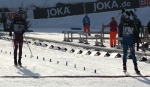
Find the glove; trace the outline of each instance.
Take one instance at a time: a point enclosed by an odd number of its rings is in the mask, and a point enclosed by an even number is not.
[[[25,30],[23,28],[22,33],[25,33]]]
[[[12,32],[9,32],[9,36],[12,36]]]
[[[124,12],[130,17],[130,12],[128,11]]]
[[[135,15],[131,9],[130,12],[133,17]]]
[[[125,11],[125,10],[123,7],[122,11],[122,15]]]

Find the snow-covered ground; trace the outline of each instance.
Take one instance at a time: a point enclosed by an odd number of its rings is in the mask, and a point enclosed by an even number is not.
[[[80,28],[84,29],[83,28],[82,20],[85,15],[77,15],[75,16],[69,16],[60,18],[56,18],[42,19],[37,19],[36,21],[33,19],[27,19],[31,22],[32,26],[30,27],[34,28],[38,28],[37,29],[42,31],[42,28],[47,28],[50,32],[53,31],[49,29],[53,29],[55,32],[57,29],[61,29],[61,31],[68,29],[70,29],[70,27]],[[99,13],[92,13],[87,15],[90,17],[91,24],[90,25],[91,31],[97,30],[101,30],[102,28],[102,24],[106,25],[110,23],[111,19],[111,17],[115,17],[118,24],[120,23],[120,19],[121,15],[119,17],[118,14],[122,11],[120,10],[116,11],[105,12]],[[142,24],[142,25],[146,26],[149,20],[149,17],[148,19],[150,12],[150,7],[146,7],[148,8],[138,8],[136,12],[137,17],[141,20]],[[106,28],[105,31],[109,31],[109,28]],[[135,11],[132,9],[130,9],[127,11],[131,10]],[[131,18],[132,20],[132,17]]]
[[[34,42],[33,40],[27,39],[27,41],[31,41],[31,44],[29,44],[31,50],[34,57],[31,58],[31,54],[29,50],[29,48],[26,43],[24,43],[23,50],[23,57],[22,61],[23,65],[23,68],[14,67],[13,64],[13,45],[11,41],[3,40],[1,38],[0,43],[0,60],[1,58],[0,65],[1,63],[0,70],[0,86],[3,87],[17,87],[21,85],[21,86],[26,87],[76,87],[108,87],[112,86],[117,87],[123,86],[121,87],[128,87],[132,86],[133,87],[139,86],[149,87],[150,83],[150,78],[145,76],[150,76],[149,73],[150,72],[149,63],[142,62],[138,62],[139,69],[144,77],[123,77],[125,76],[123,72],[122,71],[122,57],[120,58],[115,58],[111,56],[109,57],[104,57],[104,55],[96,56],[94,56],[94,50],[90,49],[89,49],[93,54],[89,55],[85,55],[85,53],[81,54],[77,54],[77,52],[73,53],[69,53],[71,49],[80,50],[80,49],[84,51],[85,52],[87,52],[87,49],[84,49],[80,47],[69,46],[69,45],[55,43],[51,42],[49,43],[47,42],[48,46],[44,47],[32,45]],[[25,34],[27,35],[26,36],[38,37],[61,41],[63,40],[63,34],[59,33],[47,33],[29,32]],[[128,71],[131,76],[137,76],[134,71],[133,64],[131,59],[128,59],[127,68],[128,66]],[[63,47],[67,47],[68,51],[64,52],[60,50],[50,49],[49,48],[51,45]],[[109,47],[109,41],[105,40],[107,41],[103,44],[105,45],[110,49],[115,49]],[[142,54],[141,56],[137,56],[137,58],[144,56]],[[77,44],[77,40],[73,42]]]
[[[29,45],[32,51],[30,52],[28,45],[24,42],[23,49],[23,56],[22,60],[23,68],[15,67],[13,65],[13,46],[12,42],[0,39],[0,87],[58,87],[143,87],[150,87],[150,76],[149,72],[150,72],[149,63],[141,62],[138,61],[138,66],[143,76],[139,76],[135,74],[132,60],[128,58],[127,67],[128,71],[131,77],[126,77],[122,71],[122,58],[115,58],[111,56],[109,57],[104,57],[104,55],[94,56],[95,50],[91,49],[84,49],[85,48],[50,42],[44,42],[48,44],[48,47],[44,47],[32,45],[35,41],[28,39],[27,40],[32,42]],[[29,19],[33,26],[29,29],[35,32],[26,32],[24,36],[36,37],[41,38],[45,38],[50,40],[63,41],[63,35],[61,31],[70,30],[70,27],[79,27],[83,28],[82,23],[82,19],[85,15],[80,15],[74,16],[59,18],[45,19],[37,19],[39,20]],[[118,15],[119,11],[113,11],[115,12],[110,12],[90,14],[89,15],[91,19],[91,31],[93,30],[100,31],[102,23],[107,24],[110,22],[110,17]],[[24,2],[24,6],[31,4],[35,4],[38,6],[46,5],[44,3],[48,1],[47,4],[50,3],[53,7],[57,2],[61,2],[72,3],[81,2],[81,0],[71,0],[73,1],[67,0],[42,0],[38,1],[32,0],[22,0],[18,3],[29,1],[27,5]],[[143,24],[146,25],[149,20],[149,7],[137,9],[137,13]],[[1,5],[2,7],[6,6],[19,7],[14,4],[17,0],[0,0]],[[80,54],[74,53],[70,53],[70,49],[82,50],[86,53],[89,50],[93,53],[90,55]],[[58,46],[68,48],[67,52],[60,51],[62,50],[49,49],[50,45]],[[106,40],[104,43],[107,49],[115,49],[109,47],[109,40]],[[89,46],[94,45],[94,40],[90,40]],[[144,56],[144,52],[143,55],[136,55],[138,59]],[[79,44],[76,39],[73,43]],[[92,0],[82,0],[82,2],[90,1]],[[116,19],[119,24],[120,17]],[[35,56],[31,58],[31,53]],[[143,52],[140,50],[141,54]],[[99,51],[103,53],[106,52]],[[107,37],[110,35],[106,35]],[[150,58],[149,56],[146,57]]]

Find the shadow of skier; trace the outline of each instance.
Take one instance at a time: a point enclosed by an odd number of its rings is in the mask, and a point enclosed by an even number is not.
[[[30,77],[36,78],[41,75],[38,73],[34,73],[34,70],[32,71],[28,69],[25,67],[16,67],[20,72],[17,73],[20,74],[24,76],[28,76],[27,77],[29,76]],[[35,67],[34,68],[35,70]]]
[[[149,85],[150,85],[150,78],[148,77],[141,77],[139,78],[135,78],[133,79],[137,79],[137,80]]]

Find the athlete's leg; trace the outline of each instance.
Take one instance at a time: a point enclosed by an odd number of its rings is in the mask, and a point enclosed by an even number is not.
[[[19,55],[18,64],[21,65],[22,52],[23,42],[23,35],[20,35],[19,38]]]
[[[134,42],[131,37],[131,41],[128,43],[130,43],[129,48],[130,46],[130,53],[132,57],[133,62],[135,71],[138,73],[140,72],[138,69],[137,63],[137,59],[135,55],[135,51]]]
[[[110,31],[110,47],[113,47],[113,33],[114,32]]]
[[[127,42],[128,44],[127,39],[129,38],[123,37],[122,41],[123,43],[122,42],[123,48],[123,71],[124,69],[126,72],[127,67],[126,69],[127,56],[128,45]]]
[[[17,55],[18,43],[16,39],[14,39],[14,65],[17,65]]]
[[[22,52],[23,42],[19,42],[19,57],[22,57]]]
[[[116,36],[117,32],[113,32],[113,36],[114,46],[116,46]]]
[[[90,27],[91,26],[87,25],[88,34],[90,37]]]
[[[14,57],[18,58],[17,57],[17,55],[18,43],[17,39],[14,39]]]
[[[84,27],[84,32],[86,32],[86,24]]]

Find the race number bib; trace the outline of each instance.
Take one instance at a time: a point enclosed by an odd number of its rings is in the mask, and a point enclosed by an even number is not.
[[[14,31],[16,31],[20,32],[24,29],[24,25],[16,24],[14,26]]]
[[[128,35],[133,34],[133,28],[129,27],[123,27],[123,33],[124,35]]]

